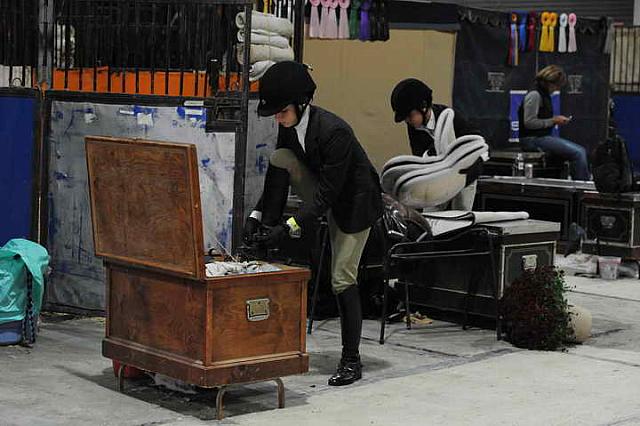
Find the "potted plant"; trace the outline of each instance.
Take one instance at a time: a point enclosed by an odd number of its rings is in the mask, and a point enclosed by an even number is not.
[[[506,339],[514,345],[522,348],[540,350],[555,350],[562,347],[564,343],[575,339],[571,322],[570,308],[565,297],[565,293],[568,289],[564,279],[564,274],[551,266],[546,266],[526,271],[506,289],[500,303],[500,312]]]

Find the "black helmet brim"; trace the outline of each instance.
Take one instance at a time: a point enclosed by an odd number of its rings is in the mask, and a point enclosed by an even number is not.
[[[258,115],[264,117],[268,117],[272,116],[285,109],[291,102],[284,101],[279,103],[264,103],[266,104],[259,103],[257,110]]]
[[[406,120],[406,118],[410,115],[404,111],[397,111],[396,110],[394,119],[396,123],[398,123]]]

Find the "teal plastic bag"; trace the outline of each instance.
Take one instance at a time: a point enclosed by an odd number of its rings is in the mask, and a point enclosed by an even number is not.
[[[34,317],[38,315],[41,308],[44,290],[44,276],[49,263],[49,256],[47,250],[41,245],[25,239],[12,239],[0,249],[0,324],[22,320],[25,316],[27,300],[26,276],[25,265],[33,277],[33,287],[32,292]]]

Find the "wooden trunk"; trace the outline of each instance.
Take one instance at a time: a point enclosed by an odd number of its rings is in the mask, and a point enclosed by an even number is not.
[[[283,266],[276,272],[206,278],[195,145],[92,137],[86,143],[95,248],[97,255],[104,258],[107,271],[107,313],[106,336],[103,342],[103,355],[127,365],[162,374],[200,386],[209,387],[271,379],[309,371],[305,337],[306,305],[306,287],[310,272],[306,269]]]

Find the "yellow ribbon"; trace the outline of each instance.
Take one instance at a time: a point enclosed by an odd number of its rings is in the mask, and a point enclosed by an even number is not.
[[[558,14],[554,12],[555,13],[550,13],[549,24],[549,34],[548,38],[547,51],[551,52],[555,51],[555,27],[557,26],[558,20]]]
[[[546,51],[548,43],[549,31],[549,26],[550,12],[543,12],[540,17],[541,27],[541,35],[539,47],[539,51]]]

